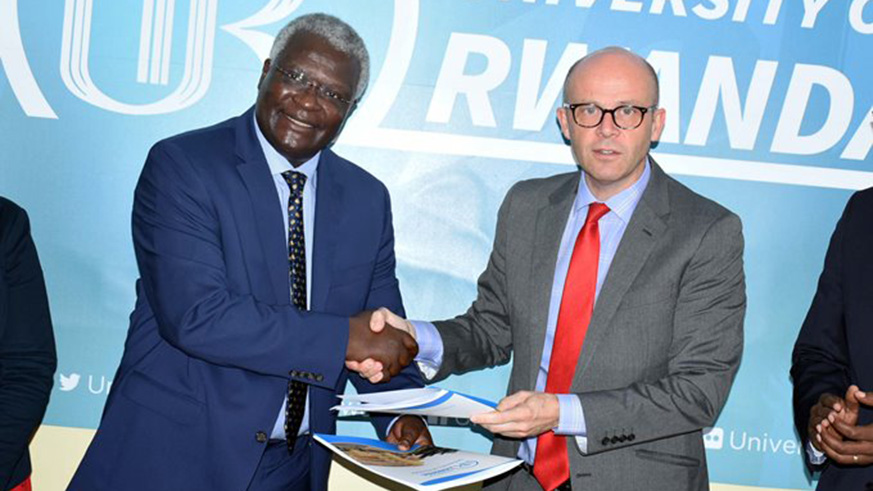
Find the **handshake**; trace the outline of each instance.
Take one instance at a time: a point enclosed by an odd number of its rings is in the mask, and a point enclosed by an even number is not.
[[[358,373],[372,383],[387,382],[413,360],[418,352],[417,335],[414,324],[384,308],[373,311],[365,311],[349,319],[350,333],[346,359],[347,368]],[[502,399],[494,411],[472,415],[471,421],[493,433],[516,439],[533,437],[550,431],[558,426],[560,419],[560,404],[557,395],[543,392],[519,391]],[[417,426],[411,429],[404,424],[403,428],[408,434],[402,439],[396,435],[388,438],[406,442],[402,448],[408,448],[421,434]],[[410,417],[412,422],[421,422],[416,418]]]
[[[418,345],[415,338],[415,331],[411,323],[393,313],[385,307],[374,311],[363,311],[349,319],[349,339],[346,354],[346,367],[358,373],[372,382],[387,382],[413,361],[418,352]],[[394,329],[384,329],[389,325]]]

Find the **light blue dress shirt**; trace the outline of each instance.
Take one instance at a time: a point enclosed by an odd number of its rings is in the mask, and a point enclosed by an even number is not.
[[[563,289],[575,241],[586,220],[589,205],[597,200],[589,189],[583,175],[580,179],[578,190],[560,244],[551,293],[544,349],[538,372],[535,391],[545,391],[546,382]],[[611,210],[599,220],[600,250],[595,295],[595,302],[627,226],[650,178],[650,164],[647,160],[642,176],[628,188],[608,199],[605,203]],[[587,430],[582,405],[578,396],[573,394],[558,394],[560,408],[559,425],[554,430],[556,434],[574,436],[582,451],[587,451]],[[443,352],[443,343],[433,324],[414,320],[420,350],[416,359],[424,374],[429,378],[435,374],[441,364]],[[536,437],[531,437],[522,443],[518,456],[530,464],[534,462],[536,450]]]
[[[269,167],[278,195],[278,205],[282,211],[285,238],[287,244],[288,236],[288,200],[290,196],[290,188],[281,173],[291,170],[302,173],[307,176],[303,191],[303,214],[306,272],[307,308],[309,307],[312,279],[312,259],[315,209],[316,205],[317,171],[320,152],[299,167],[295,168],[277,151],[269,144],[255,120],[255,128],[259,142]],[[287,403],[287,393],[270,436],[271,439],[285,439],[284,423],[285,419],[285,407]],[[301,435],[309,431],[309,399],[308,394],[302,422],[298,434]],[[289,278],[288,294],[291,295]]]

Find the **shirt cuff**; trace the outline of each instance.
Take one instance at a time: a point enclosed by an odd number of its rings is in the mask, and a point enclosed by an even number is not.
[[[422,374],[428,380],[432,379],[438,371],[442,362],[444,346],[438,331],[432,323],[421,321],[409,321],[415,329],[417,342],[419,347],[419,351],[415,360]]]
[[[807,442],[806,451],[809,462],[813,465],[822,465],[827,461],[827,457],[825,453],[819,451],[813,446],[811,442]]]
[[[392,419],[386,428],[385,434],[384,437],[387,438],[388,434],[389,436],[394,425],[397,421],[403,415],[398,415]]]
[[[574,394],[557,394],[559,405],[559,420],[558,425],[554,430],[555,434],[574,437],[577,445],[582,453],[587,453],[587,427],[581,402],[578,396]]]
[[[583,409],[579,397],[574,394],[557,394],[559,405],[559,420],[558,425],[554,430],[555,434],[567,436],[587,436],[587,430]]]

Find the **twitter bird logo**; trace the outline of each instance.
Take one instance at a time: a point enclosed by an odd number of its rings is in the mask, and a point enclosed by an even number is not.
[[[78,386],[80,379],[80,375],[76,373],[72,373],[68,376],[63,375],[65,374],[60,373],[60,390],[66,392],[72,391]]]

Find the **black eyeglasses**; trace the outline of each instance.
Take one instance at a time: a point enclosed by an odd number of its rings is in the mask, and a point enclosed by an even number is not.
[[[635,129],[641,125],[646,113],[656,108],[657,106],[644,107],[631,105],[624,105],[618,106],[612,109],[605,109],[593,103],[584,103],[570,104],[566,103],[561,106],[569,110],[572,114],[574,122],[578,125],[585,128],[593,128],[599,126],[602,122],[605,114],[610,114],[616,127],[625,130]]]
[[[338,109],[342,110],[354,104],[357,101],[345,98],[336,91],[320,84],[309,79],[305,72],[297,69],[284,69],[277,65],[272,65],[282,76],[283,83],[295,90],[300,91],[306,90],[310,88],[314,89],[319,99],[328,102]]]

